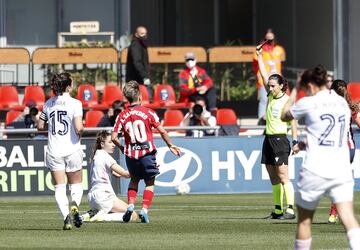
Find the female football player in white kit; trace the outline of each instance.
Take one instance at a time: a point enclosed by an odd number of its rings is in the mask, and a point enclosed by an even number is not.
[[[310,96],[304,97],[293,106],[298,91],[294,88],[288,101],[285,105],[281,118],[285,121],[289,121],[295,119],[305,118],[305,122],[307,134],[306,139],[306,157],[303,163],[298,182],[297,206],[298,210],[298,220],[295,245],[295,249],[310,249],[312,240],[311,233],[311,226],[315,210],[322,196],[329,196],[334,204],[335,204],[344,227],[347,232],[349,244],[351,249],[360,249],[360,230],[359,225],[354,215],[353,206],[353,193],[354,183],[350,161],[349,148],[347,144],[347,135],[349,131],[350,109],[345,99],[326,87],[327,74],[326,70],[323,66],[319,65],[314,68],[305,72],[300,82],[300,87],[304,89]]]
[[[110,154],[114,153],[115,145],[111,139],[111,133],[107,131],[100,131],[97,135],[94,147],[94,151],[91,163],[91,188],[88,194],[88,200],[91,208],[92,209],[82,216],[84,221],[123,221],[123,216],[128,206],[128,204],[117,198],[111,183],[111,176],[113,175],[117,177],[123,177],[130,178],[129,172],[122,168],[114,159]],[[135,211],[132,215],[131,220],[135,221],[138,217]]]
[[[59,74],[54,74],[51,80],[51,88],[55,96],[49,99],[45,104],[39,118],[37,126],[38,130],[48,130],[48,145],[46,153],[46,166],[50,169],[54,183],[55,189],[55,198],[59,209],[63,217],[64,221],[63,229],[68,230],[72,228],[71,220],[73,220],[75,226],[80,227],[82,223],[79,211],[79,207],[83,193],[82,180],[82,171],[83,153],[80,143],[80,137],[83,130],[83,125],[82,120],[83,114],[82,103],[78,100],[71,97],[70,94],[73,88],[73,82],[69,73],[64,72]],[[70,210],[73,217],[72,219],[69,213],[69,203],[66,192],[66,182],[65,177],[67,177],[72,201]]]

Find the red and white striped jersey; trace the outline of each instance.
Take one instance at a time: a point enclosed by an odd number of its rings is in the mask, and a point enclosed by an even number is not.
[[[114,126],[113,130],[118,133],[123,133],[125,141],[124,152],[125,155],[131,158],[137,159],[156,150],[156,148],[153,140],[153,136],[152,129],[157,127],[160,125],[159,118],[155,112],[155,111],[140,105],[132,105],[118,115]]]

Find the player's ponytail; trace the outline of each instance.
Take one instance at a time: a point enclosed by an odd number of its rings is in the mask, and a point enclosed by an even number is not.
[[[107,137],[112,135],[111,134],[109,131],[103,130],[99,132],[98,132],[96,136],[96,140],[94,145],[92,155],[90,161],[91,162],[92,162],[96,152],[98,149],[102,149],[101,143],[103,143],[105,142]]]
[[[354,113],[358,113],[359,111],[359,107],[358,103],[353,101],[350,96],[347,89],[347,84],[345,81],[341,80],[337,79],[339,80],[336,80],[332,83],[331,88],[332,89],[339,95],[343,97],[347,102],[353,114]]]
[[[51,88],[55,95],[58,96],[63,94],[68,86],[71,86],[72,81],[70,73],[64,72],[59,74],[55,73],[52,77],[51,82]]]

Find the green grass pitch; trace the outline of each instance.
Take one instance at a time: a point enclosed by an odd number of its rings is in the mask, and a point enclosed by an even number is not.
[[[293,249],[296,221],[267,220],[262,218],[271,212],[272,204],[272,194],[217,194],[211,195],[156,196],[150,211],[150,224],[134,223],[118,223],[112,222],[84,223],[80,229],[74,228],[69,231],[62,231],[63,223],[58,211],[53,197],[22,197],[0,198],[0,249],[144,249],[277,249]],[[313,229],[313,249],[348,249],[346,235],[341,224],[330,225],[326,223],[328,217],[329,199],[323,198],[315,215]],[[359,197],[360,193],[355,193],[355,210],[358,215],[360,211]],[[80,211],[87,211],[88,205],[84,198]],[[137,208],[140,207],[141,197],[139,197]]]

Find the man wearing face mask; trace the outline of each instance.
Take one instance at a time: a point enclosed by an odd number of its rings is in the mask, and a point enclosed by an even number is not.
[[[152,91],[150,77],[150,70],[148,57],[147,44],[146,42],[147,38],[147,29],[142,26],[138,26],[134,34],[132,41],[128,49],[127,61],[126,66],[126,82],[133,80],[138,82],[138,83],[146,85],[149,91],[149,94],[152,95]]]
[[[268,29],[265,35],[264,39],[262,43],[262,55],[264,62],[266,70],[269,75],[273,74],[277,74],[281,75],[282,60],[285,60],[285,52],[283,48],[275,42],[275,35],[272,29]],[[265,125],[266,121],[265,122],[265,117],[267,101],[267,92],[259,70],[259,67],[256,53],[254,53],[253,64],[253,69],[256,74],[258,94],[259,105],[258,106],[258,119],[259,117],[258,125]]]
[[[216,91],[213,86],[213,82],[211,78],[207,74],[205,70],[201,68],[196,65],[196,58],[194,53],[189,52],[185,54],[186,68],[179,74],[179,78],[180,98],[179,102],[188,102],[186,101],[194,102],[199,97],[203,97],[206,101],[207,109],[211,112],[216,111]]]

